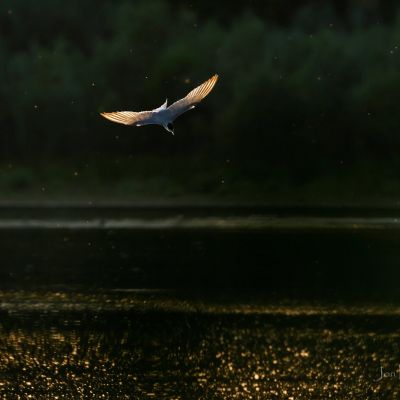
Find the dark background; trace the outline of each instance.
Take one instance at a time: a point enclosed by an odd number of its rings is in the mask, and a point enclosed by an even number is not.
[[[150,199],[201,198],[247,200],[273,203],[396,204],[400,194],[400,103],[400,18],[398,2],[389,0],[293,1],[286,0],[218,2],[168,0],[126,1],[2,0],[0,7],[0,199]],[[157,126],[133,128],[110,123],[98,115],[102,111],[153,109],[166,100],[173,102],[217,72],[220,79],[213,93],[194,111],[178,119],[173,137]]]

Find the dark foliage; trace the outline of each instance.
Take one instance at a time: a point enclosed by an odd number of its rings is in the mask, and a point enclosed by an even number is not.
[[[259,1],[216,3],[173,1],[94,1],[66,2],[62,0],[41,0],[40,7],[33,0],[5,0],[0,3],[0,124],[0,160],[5,163],[11,160],[36,165],[44,160],[65,164],[86,160],[113,160],[117,156],[127,160],[137,157],[167,160],[172,157],[206,161],[212,175],[220,160],[232,160],[233,175],[255,180],[272,180],[303,183],[352,170],[380,164],[388,179],[397,179],[400,127],[398,96],[400,85],[400,22],[395,1],[339,1],[333,2],[295,1]],[[215,90],[197,112],[182,117],[176,124],[176,136],[173,141],[160,127],[131,128],[111,124],[97,115],[104,110],[155,108],[166,99],[173,101],[216,72],[222,77]]]

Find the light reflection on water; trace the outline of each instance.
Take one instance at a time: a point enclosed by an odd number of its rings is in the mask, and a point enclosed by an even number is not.
[[[252,310],[250,305],[233,307],[200,305],[193,301],[179,300],[167,295],[157,296],[128,293],[121,295],[100,294],[1,292],[0,297],[0,398],[69,399],[75,398],[160,399],[249,399],[350,398],[395,397],[400,394],[400,381],[398,376],[377,381],[381,365],[387,370],[398,369],[400,338],[396,324],[398,316],[392,307],[386,316],[383,309],[360,308],[347,316],[339,307],[326,307],[324,312],[300,305],[265,308],[264,313],[260,304]]]

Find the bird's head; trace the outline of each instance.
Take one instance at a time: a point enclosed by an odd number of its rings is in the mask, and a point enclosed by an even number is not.
[[[172,122],[167,123],[169,124],[164,125],[165,129],[174,135],[174,127],[172,123]]]

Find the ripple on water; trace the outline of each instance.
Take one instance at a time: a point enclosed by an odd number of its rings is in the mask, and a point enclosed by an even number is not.
[[[399,362],[398,353],[400,341],[397,329],[392,327],[393,312],[386,318],[372,313],[347,315],[331,308],[331,312],[301,312],[301,307],[292,306],[292,313],[274,312],[246,312],[227,312],[226,305],[220,309],[215,305],[206,312],[197,303],[184,302],[184,306],[170,297],[166,305],[156,307],[157,299],[148,297],[129,294],[121,296],[75,294],[75,300],[81,299],[80,307],[74,309],[67,304],[73,303],[71,294],[47,294],[49,301],[47,308],[19,308],[16,306],[36,297],[37,304],[47,304],[43,295],[30,293],[14,297],[15,309],[11,307],[12,300],[3,293],[0,326],[0,398],[69,399],[73,398],[202,399],[253,399],[368,398],[395,398],[399,396],[399,376],[388,376],[379,380],[381,365],[388,371],[397,371]],[[112,309],[113,302],[126,305]],[[147,304],[146,312],[141,311],[140,304]]]

